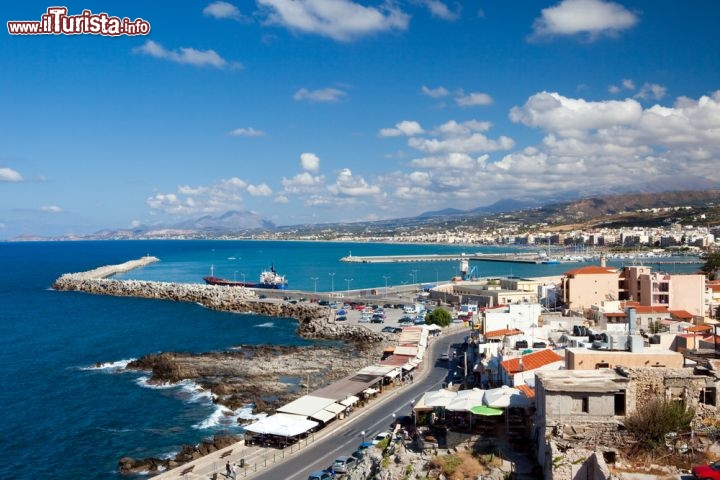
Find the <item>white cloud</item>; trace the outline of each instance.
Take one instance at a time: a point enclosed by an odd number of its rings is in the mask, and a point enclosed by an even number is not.
[[[666,96],[667,91],[666,87],[662,86],[658,84],[648,83],[644,83],[638,92],[634,97],[635,98],[655,100],[659,100]]]
[[[242,127],[233,130],[228,133],[232,136],[253,137],[257,137],[266,136],[265,132],[256,129],[252,127]]]
[[[458,19],[460,15],[458,10],[460,9],[458,4],[456,4],[457,11],[452,11],[444,2],[437,0],[422,0],[422,4],[426,6],[430,11],[432,15],[438,18],[449,21],[453,21]]]
[[[475,92],[467,94],[461,91],[459,92],[455,98],[455,102],[461,107],[478,106],[490,105],[493,101],[490,95],[485,93]]]
[[[290,179],[284,178],[281,180],[284,190],[284,194],[303,194],[314,193],[323,188],[324,188],[324,175],[314,176],[308,172],[303,172]]]
[[[619,125],[623,125],[637,121],[642,113],[642,107],[637,101],[630,99],[619,101],[613,100],[609,101],[591,102],[581,99],[574,99],[563,96],[557,93],[541,92],[530,97],[523,107],[513,107],[510,112],[510,120],[534,127],[538,127],[563,134],[582,130],[603,128]]]
[[[22,175],[17,171],[7,167],[2,167],[0,170],[0,182],[19,182],[23,181]]]
[[[320,164],[320,160],[318,156],[312,153],[307,152],[300,155],[301,165],[304,170],[312,172],[318,172]]]
[[[412,136],[424,133],[423,129],[419,123],[415,121],[409,121],[405,120],[400,122],[396,124],[394,128],[384,128],[379,131],[379,137],[397,137],[403,135],[408,136]]]
[[[199,50],[187,47],[182,47],[177,50],[168,50],[158,43],[148,39],[144,44],[133,49],[133,53],[139,53],[153,57],[167,60],[181,64],[186,64],[199,67],[211,66],[217,68],[236,68],[241,66],[236,62],[229,62],[223,58],[213,50]]]
[[[238,20],[242,18],[240,11],[235,5],[224,1],[214,1],[206,6],[203,10],[204,15],[220,19],[231,19]]]
[[[401,11],[393,2],[385,2],[379,7],[365,6],[350,0],[257,0],[258,4],[264,9],[266,23],[284,26],[292,31],[318,35],[331,38],[338,41],[351,41],[369,35],[381,32],[396,30],[403,31],[407,29],[410,16]]]
[[[289,199],[287,196],[283,195],[279,195],[274,198],[273,203],[280,204],[287,204],[289,203]]]
[[[248,185],[247,190],[250,195],[255,197],[266,196],[271,196],[273,192],[271,188],[267,184],[263,183],[259,185]]]
[[[185,185],[177,186],[177,193],[158,193],[145,200],[148,207],[154,212],[176,215],[191,215],[224,212],[228,210],[243,208],[243,193],[253,191],[252,195],[264,191],[263,186],[251,186],[244,180],[238,177],[231,177],[209,185],[193,186]]]
[[[490,139],[481,133],[473,133],[467,136],[457,136],[444,139],[430,138],[419,138],[413,137],[408,140],[408,145],[413,148],[427,154],[442,154],[465,153],[490,152],[500,150],[507,150],[514,147],[514,141],[508,137],[502,136],[495,140]]]
[[[453,136],[466,135],[475,132],[484,132],[489,130],[491,126],[491,122],[482,122],[475,120],[470,120],[465,122],[459,123],[455,120],[451,120],[437,128],[437,131],[448,136]]]
[[[624,79],[623,78],[622,83],[623,88],[630,90],[634,90],[635,89],[635,85],[632,79]]]
[[[293,99],[297,101],[302,101],[304,100],[312,102],[337,102],[347,95],[344,91],[334,88],[327,88],[315,90],[309,90],[305,88],[301,88],[294,94]]]
[[[443,98],[449,96],[449,91],[442,86],[432,89],[423,85],[421,88],[421,93],[432,98]]]
[[[534,23],[534,33],[536,37],[562,35],[570,35],[585,34],[592,40],[604,35],[615,35],[619,32],[633,27],[638,21],[637,16],[617,3],[600,0],[564,0],[555,6],[543,9],[541,15]]]
[[[64,211],[61,207],[54,205],[48,205],[46,206],[41,206],[40,209],[42,212],[49,213],[60,213]]]
[[[335,184],[328,186],[328,190],[333,194],[342,197],[361,197],[381,194],[381,190],[379,186],[371,186],[364,178],[353,175],[351,170],[345,167],[338,175]]]

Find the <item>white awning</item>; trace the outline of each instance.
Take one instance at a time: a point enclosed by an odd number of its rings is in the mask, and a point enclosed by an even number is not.
[[[326,410],[334,414],[337,414],[344,411],[346,407],[337,403],[334,403],[324,408]]]
[[[399,368],[395,368],[394,370],[386,374],[385,377],[389,378],[391,379],[396,377],[400,374],[400,370]]]
[[[332,399],[331,399],[309,395],[305,395],[286,405],[278,409],[278,412],[287,413],[298,415],[311,416],[316,412],[317,412],[336,402]]]
[[[331,412],[327,410],[320,410],[310,415],[310,417],[316,420],[318,420],[324,423],[329,421],[335,418],[336,414]]]
[[[352,395],[351,395],[339,402],[340,404],[345,406],[349,406],[353,405],[359,401],[359,397]]]
[[[292,420],[285,416],[272,415],[264,418],[250,425],[244,427],[246,431],[262,434],[290,437],[296,436],[304,433],[319,425],[318,422],[300,418]]]

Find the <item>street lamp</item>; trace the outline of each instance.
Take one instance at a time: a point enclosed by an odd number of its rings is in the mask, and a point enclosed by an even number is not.
[[[331,278],[331,291],[334,295],[334,279],[335,273],[333,272],[334,273],[329,273],[329,275]]]
[[[366,440],[366,430],[365,432],[364,430],[360,432],[360,434],[363,440],[362,441],[364,444]]]
[[[387,297],[388,287],[388,279],[392,277],[389,275],[383,275],[383,277],[385,281],[385,294]]]
[[[315,297],[317,294],[317,285],[318,277],[311,277],[311,281],[312,279],[314,282],[314,291]]]
[[[355,279],[351,278],[349,279],[347,278],[343,279],[347,282],[347,294],[349,297],[350,291],[350,282],[351,282]]]

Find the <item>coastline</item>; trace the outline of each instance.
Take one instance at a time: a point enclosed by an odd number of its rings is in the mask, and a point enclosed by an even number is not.
[[[297,336],[308,339],[324,339],[344,342],[344,346],[280,347],[269,345],[263,347],[241,346],[222,352],[213,352],[194,355],[169,352],[147,355],[130,363],[126,368],[153,371],[150,383],[163,384],[190,380],[211,393],[214,403],[233,410],[246,408],[251,404],[269,414],[282,404],[299,397],[305,389],[322,387],[357,370],[360,364],[370,364],[378,358],[389,337],[361,326],[337,323],[332,309],[310,303],[293,303],[271,298],[259,298],[255,291],[247,288],[196,284],[110,279],[113,274],[139,268],[159,260],[154,257],[145,257],[116,265],[108,265],[84,272],[62,274],[51,287],[58,291],[75,291],[93,294],[167,300],[197,303],[214,310],[238,313],[251,313],[270,317],[294,319],[298,321]],[[121,465],[132,470],[138,467],[171,463],[160,459],[143,459],[137,465],[124,457]],[[280,404],[276,405],[263,401],[263,397],[274,397]],[[306,372],[312,367],[318,372],[310,378]]]

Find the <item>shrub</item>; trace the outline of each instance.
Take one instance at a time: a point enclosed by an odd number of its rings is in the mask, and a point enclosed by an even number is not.
[[[689,431],[691,422],[694,417],[694,410],[685,406],[684,402],[670,401],[659,398],[654,398],[640,408],[633,414],[626,417],[625,424],[628,432],[632,434],[641,446],[650,450],[664,445],[665,435],[671,432],[684,433]]]
[[[425,317],[425,323],[428,325],[435,324],[440,326],[445,327],[451,324],[452,320],[452,316],[448,311],[441,308],[437,308]]]

